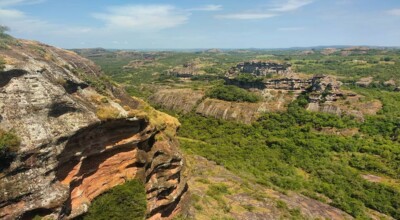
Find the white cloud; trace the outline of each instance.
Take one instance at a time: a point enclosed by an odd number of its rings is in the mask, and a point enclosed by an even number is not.
[[[400,16],[400,8],[394,8],[396,9],[388,10],[387,12],[388,14],[396,16]]]
[[[17,10],[9,9],[1,9],[0,7],[0,20],[2,21],[8,19],[16,19],[25,17],[25,14],[22,12]]]
[[[314,1],[312,0],[287,0],[284,2],[282,2],[274,4],[272,9],[270,9],[271,11],[282,12],[294,11],[300,8],[310,4]]]
[[[175,27],[186,23],[190,14],[186,12],[179,10],[172,6],[168,5],[130,5],[128,6],[124,6],[110,7],[106,13],[97,13],[93,14],[94,18],[104,21],[108,28],[117,29],[129,29],[133,31],[154,30],[158,30]]]
[[[271,9],[265,9],[266,12],[240,12],[231,14],[219,15],[215,16],[218,18],[246,20],[263,19],[270,18],[281,15],[282,13],[292,11],[298,10],[298,9],[314,2],[316,0],[277,0],[274,4],[270,5]]]
[[[18,5],[25,5],[38,4],[43,2],[46,0],[0,0],[0,7],[6,7]]]
[[[222,5],[216,5],[210,4],[212,5],[206,5],[202,7],[188,9],[188,11],[218,11],[222,10]]]
[[[305,28],[303,27],[281,27],[283,28],[278,28],[278,31],[298,31],[305,30]]]
[[[22,33],[29,33],[39,31],[45,31],[49,29],[51,25],[48,23],[44,21],[34,18],[28,16],[24,13],[21,11],[13,9],[4,9],[0,8],[0,24],[3,25],[10,27],[11,31],[11,32]]]
[[[71,26],[51,23],[34,17],[29,16],[22,11],[10,8],[8,8],[13,6],[10,6],[5,9],[0,8],[0,25],[4,25],[10,28],[11,34],[25,35],[32,34],[38,34],[60,36],[72,36],[76,35],[89,33],[93,31],[93,29],[88,27]],[[29,1],[23,1],[23,2],[27,3]],[[6,1],[2,1],[3,4]],[[21,1],[17,1],[21,3]],[[31,3],[34,1],[30,1]]]
[[[237,13],[231,14],[219,15],[215,16],[218,18],[227,19],[247,20],[249,20],[262,19],[271,18],[277,16],[277,14],[267,13],[250,13],[244,12],[246,13]]]
[[[28,16],[23,12],[12,8],[14,6],[21,5],[25,5],[38,4],[43,2],[46,0],[0,0],[0,24],[10,27],[12,32],[17,32],[21,33],[24,32],[26,33],[35,31],[39,29],[44,30],[49,27],[47,22],[42,21]]]

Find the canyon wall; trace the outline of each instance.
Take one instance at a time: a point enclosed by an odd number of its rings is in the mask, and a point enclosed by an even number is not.
[[[286,77],[246,82],[226,77],[225,84],[237,86],[259,94],[264,98],[259,103],[237,102],[232,102],[207,98],[206,91],[186,89],[161,89],[156,92],[149,98],[149,102],[156,106],[182,113],[186,113],[193,112],[204,116],[233,121],[249,124],[255,121],[262,113],[269,112],[280,112],[285,111],[291,102],[297,99],[300,94],[305,94],[308,98],[308,104],[305,108],[310,111],[341,115],[350,115],[361,121],[364,120],[365,115],[374,115],[382,109],[382,103],[378,100],[365,100],[362,95],[357,94],[351,91],[341,90],[342,83],[333,76],[325,75],[316,75],[305,78],[301,78],[293,74],[294,78]]]
[[[161,89],[149,97],[149,102],[156,106],[159,106],[163,108],[177,112],[186,114],[190,112],[209,117],[213,117],[219,119],[229,120],[249,124],[255,121],[262,112],[277,112],[286,110],[288,104],[296,98],[298,94],[290,94],[286,91],[282,91],[278,92],[274,90],[263,90],[261,95],[265,98],[263,101],[258,103],[238,102],[231,102],[222,100],[206,98],[205,92],[200,90],[182,89]]]

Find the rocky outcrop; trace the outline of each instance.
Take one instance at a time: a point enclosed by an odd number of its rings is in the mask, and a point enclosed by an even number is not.
[[[389,86],[394,87],[396,87],[396,81],[393,79],[389,79],[391,80],[386,81],[383,83],[384,85],[385,86],[391,87]]]
[[[367,47],[359,47],[355,46],[357,47],[351,47],[342,49],[341,51],[341,55],[343,56],[358,55],[362,55],[367,54],[370,49]]]
[[[151,109],[139,100],[131,98],[123,91],[109,82],[100,80],[102,76],[101,71],[91,62],[71,52],[55,48],[35,42],[22,40],[9,49],[0,51],[0,56],[6,61],[5,72],[0,73],[0,128],[4,130],[13,130],[21,140],[21,145],[14,160],[0,173],[0,219],[30,219],[36,216],[47,216],[54,219],[70,219],[86,212],[92,200],[102,193],[115,186],[134,178],[142,180],[145,184],[147,196],[147,219],[170,219],[180,211],[188,189],[184,178],[181,177],[184,161],[177,148],[178,144],[174,137],[175,131],[179,125],[176,119]]]
[[[357,86],[364,87],[368,87],[373,81],[373,77],[363,77],[365,78],[360,78],[356,83]]]
[[[347,91],[338,91],[327,94],[324,98],[321,93],[313,93],[309,95],[310,102],[307,107],[307,110],[317,112],[321,112],[339,115],[349,115],[363,122],[365,115],[374,115],[378,113],[382,108],[382,103],[378,100],[371,100],[365,101],[363,96]]]
[[[243,62],[238,64],[234,67],[229,70],[228,75],[235,75],[239,73],[246,73],[251,74],[257,76],[265,76],[271,74],[286,74],[291,72],[291,64],[285,63],[280,63],[272,61],[250,61],[248,62]]]
[[[300,90],[304,91],[311,86],[312,86],[313,82],[313,80],[311,79],[307,79],[289,78],[279,78],[281,79],[276,79],[268,80],[264,83],[266,88],[268,89],[283,90]]]
[[[195,59],[191,61],[183,64],[184,65],[177,66],[167,71],[167,72],[169,75],[181,78],[191,78],[191,77],[205,74],[205,71],[202,70],[202,67],[207,66],[207,62],[199,59]]]
[[[321,53],[321,54],[326,55],[330,55],[336,53],[338,50],[339,52],[339,49],[333,48],[326,48],[322,50]]]
[[[158,105],[165,109],[172,110],[177,112],[188,113],[192,111],[203,98],[206,94],[204,92],[199,90],[197,91],[189,89],[163,89],[158,91],[153,95],[149,98],[149,102],[155,105]]]
[[[315,75],[311,77],[299,77],[293,74],[293,77],[286,77],[274,79],[267,79],[264,81],[256,81],[248,82],[227,78],[225,82],[258,93],[264,98],[260,103],[230,102],[214,99],[204,99],[206,94],[202,91],[196,91],[189,89],[161,89],[153,94],[149,99],[152,104],[170,110],[183,113],[186,113],[194,111],[198,114],[206,116],[246,123],[251,123],[256,120],[261,113],[268,112],[277,112],[286,110],[288,105],[297,98],[299,94],[303,93],[307,94],[309,103],[306,108],[310,111],[334,114],[339,116],[344,115],[350,115],[362,121],[365,115],[374,115],[383,107],[379,100],[364,101],[363,97],[353,92],[341,90],[342,82],[338,81],[335,76],[323,75]]]
[[[261,94],[265,99],[261,102],[257,103],[239,102],[232,102],[215,99],[206,98],[204,91],[187,89],[161,89],[156,92],[149,98],[149,102],[155,106],[159,106],[162,108],[185,114],[187,113],[194,112],[201,115],[206,116],[249,124],[255,121],[262,112],[277,112],[286,110],[287,105],[295,99],[298,95],[298,93],[294,93],[292,94],[286,91],[278,91],[266,89],[261,92]]]
[[[257,119],[259,113],[260,103],[239,103],[223,101],[222,100],[210,99],[206,98],[202,103],[200,103],[196,109],[196,113],[205,116],[214,117],[219,119],[230,120],[236,121],[249,124]]]
[[[188,169],[185,171],[190,178],[188,182],[194,198],[189,205],[190,207],[184,216],[188,216],[188,219],[207,219],[212,216],[218,219],[256,220],[295,219],[321,219],[342,220],[353,219],[353,217],[339,209],[329,205],[294,192],[288,191],[284,193],[273,190],[269,188],[244,179],[221,166],[200,156],[186,155],[188,162]],[[213,186],[222,184],[229,189],[228,193],[219,195],[225,202],[216,201],[215,197],[207,191]],[[301,217],[297,216],[291,216],[290,209],[297,209],[301,213]],[[278,203],[287,205],[289,209],[285,209],[279,208]],[[230,211],[226,213],[227,205]]]

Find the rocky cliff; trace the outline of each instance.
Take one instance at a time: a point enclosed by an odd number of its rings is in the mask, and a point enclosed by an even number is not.
[[[228,71],[227,75],[232,76],[230,75],[235,75],[239,73],[247,73],[252,74],[256,76],[265,76],[269,74],[283,74],[281,75],[287,74],[291,72],[291,64],[287,63],[279,63],[275,61],[261,61],[255,60],[253,61],[243,62],[236,65],[237,66],[232,68]]]
[[[232,80],[224,81],[228,84],[232,84],[260,94],[264,99],[258,103],[238,102],[232,102],[206,98],[205,92],[200,90],[166,88],[160,89],[148,98],[151,104],[173,111],[184,113],[194,112],[204,116],[227,120],[231,120],[248,124],[252,123],[258,118],[260,114],[267,112],[278,112],[285,111],[290,103],[296,99],[302,93],[307,95],[309,103],[306,108],[310,111],[327,113],[339,115],[350,115],[362,121],[364,120],[365,115],[375,115],[382,107],[382,103],[378,100],[367,100],[362,96],[351,91],[346,91],[341,89],[342,83],[333,76],[325,75],[317,75],[307,78],[302,78],[298,77],[290,78],[285,77],[274,79],[269,79],[262,82],[243,82],[239,83]]]
[[[133,99],[111,82],[104,80],[100,70],[91,62],[71,52],[26,40],[13,40],[7,48],[0,50],[0,59],[4,60],[5,68],[0,74],[0,129],[13,132],[19,137],[21,144],[10,163],[3,167],[0,176],[0,219],[30,219],[36,216],[47,216],[53,219],[70,219],[86,212],[92,200],[102,193],[115,186],[135,178],[142,180],[145,184],[147,199],[147,219],[170,219],[181,210],[188,190],[185,180],[181,175],[184,163],[182,156],[177,148],[178,143],[175,139],[175,131],[179,126],[179,122],[174,118],[156,111],[140,100]]]
[[[171,110],[182,113],[194,112],[201,115],[221,119],[234,121],[249,124],[255,121],[262,112],[277,112],[286,110],[288,104],[294,100],[299,94],[289,94],[287,91],[263,90],[261,94],[265,99],[261,102],[257,103],[239,102],[232,102],[215,99],[206,98],[205,92],[200,90],[182,89],[161,89],[153,94],[149,99],[149,102],[156,106],[160,106],[165,109]]]

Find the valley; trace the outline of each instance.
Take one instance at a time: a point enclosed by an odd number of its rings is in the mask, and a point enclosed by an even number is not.
[[[399,164],[400,158],[400,96],[397,72],[390,70],[400,62],[399,50],[389,49],[370,49],[358,54],[358,49],[343,49],[327,56],[325,50],[311,54],[295,51],[238,51],[156,52],[93,50],[74,50],[96,63],[79,56],[74,52],[55,48],[38,42],[15,39],[7,35],[3,40],[8,47],[0,52],[2,67],[0,82],[2,158],[0,182],[2,192],[0,211],[3,219],[33,218],[97,219],[101,216],[123,216],[124,212],[131,211],[134,219],[207,219],[217,219],[398,219],[400,212]],[[357,71],[344,73],[341,65],[351,65],[349,69],[362,67],[366,71],[380,71],[379,78],[376,74],[359,75]],[[118,206],[119,199],[135,195],[131,202]],[[315,66],[321,72],[305,71],[308,65]]]
[[[317,0],[187,1],[135,0],[101,1],[0,0],[0,220],[398,220],[400,216],[400,0],[349,0],[327,1]]]
[[[202,166],[208,171],[196,173],[200,168],[192,168],[195,173],[187,174],[192,195],[190,208],[181,214],[182,218],[207,219],[202,213],[214,213],[217,219],[264,219],[266,212],[270,213],[269,219],[289,218],[294,219],[326,218],[331,219],[398,219],[400,211],[400,192],[398,187],[400,146],[399,137],[400,97],[398,80],[400,60],[399,50],[380,48],[355,48],[313,50],[309,52],[294,50],[237,50],[215,51],[177,52],[105,51],[107,55],[88,52],[80,53],[100,65],[107,75],[120,84],[131,94],[149,101],[155,108],[177,117],[182,124],[178,133],[181,147],[192,166]],[[253,184],[266,190],[266,194],[254,200]],[[306,208],[290,203],[297,199],[303,198]],[[210,169],[196,163],[213,163],[220,168]],[[206,193],[215,188],[222,191],[213,196]],[[314,213],[311,207],[318,207]],[[210,170],[222,169],[215,173]],[[250,189],[242,186],[250,184]],[[365,83],[366,76],[370,80]],[[329,205],[322,209],[323,204]]]

